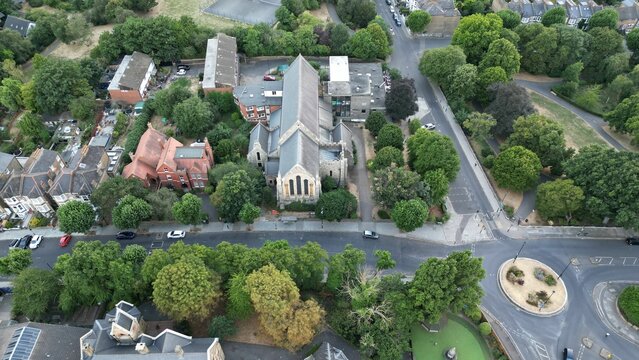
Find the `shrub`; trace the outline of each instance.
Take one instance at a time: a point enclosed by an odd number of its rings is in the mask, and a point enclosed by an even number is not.
[[[511,266],[508,271],[507,273],[511,273],[515,275],[517,277],[523,277],[524,275],[523,271],[519,269],[519,268],[515,266]]]
[[[508,217],[512,217],[514,214],[514,209],[513,207],[508,205],[504,205],[504,210]]]
[[[546,275],[545,279],[544,280],[545,283],[550,286],[555,286],[557,284],[557,280],[551,275]]]
[[[549,303],[548,299],[549,299],[548,293],[546,291],[542,290],[537,292],[536,291],[536,295],[538,299],[544,301],[544,303]]]
[[[297,201],[289,204],[285,206],[285,210],[289,211],[298,212],[311,212],[315,210],[315,204],[300,202],[301,201]]]
[[[543,282],[546,276],[545,272],[542,268],[536,267],[534,270],[534,277]]]
[[[422,125],[419,119],[413,118],[409,123],[409,129],[410,135],[412,135],[416,133],[421,127]]]
[[[495,158],[494,155],[490,155],[486,157],[485,156],[483,163],[484,166],[488,169],[492,169],[494,165]]]
[[[390,214],[386,211],[387,210],[382,209],[378,210],[378,217],[381,219],[390,219]]]
[[[488,336],[492,331],[492,329],[491,325],[487,322],[483,322],[479,324],[479,330],[480,334],[484,336]]]
[[[639,286],[632,285],[625,288],[621,293],[618,299],[618,305],[625,319],[632,324],[639,327]]]
[[[481,156],[485,158],[489,157],[490,156],[494,156],[494,152],[488,147],[482,147],[481,150]]]
[[[216,337],[222,339],[226,338],[235,334],[237,330],[234,321],[229,318],[225,316],[217,316],[212,318],[208,331],[210,337]]]
[[[321,179],[322,192],[328,192],[337,189],[338,185],[334,178],[329,176],[325,176],[325,177]]]
[[[482,314],[479,308],[480,307],[475,306],[475,307],[468,308],[464,308],[464,314],[467,316],[476,323],[480,321],[482,317]]]
[[[524,283],[524,279],[518,279],[517,282],[518,285],[523,286],[525,282]]]

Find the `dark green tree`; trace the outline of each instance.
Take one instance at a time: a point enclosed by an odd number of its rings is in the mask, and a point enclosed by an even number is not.
[[[356,214],[358,205],[355,196],[345,189],[341,188],[327,193],[322,193],[319,198],[316,205],[316,215],[321,219],[329,221],[340,221],[343,219],[348,219]]]
[[[134,229],[138,227],[141,221],[148,220],[151,216],[153,212],[151,206],[144,199],[136,197],[132,195],[125,195],[113,209],[112,214],[113,222],[115,226],[121,229],[127,229],[129,228]]]
[[[214,119],[208,104],[197,97],[192,97],[179,103],[173,109],[173,118],[179,130],[184,136],[193,137],[204,136],[208,130],[212,128]]]
[[[518,26],[521,22],[521,18],[520,14],[509,9],[504,9],[506,10],[501,10],[496,13],[502,20],[503,24],[503,27],[507,29],[513,29]]]
[[[559,6],[551,9],[544,13],[542,17],[541,22],[544,26],[548,27],[555,24],[564,24],[566,21],[566,8]]]
[[[491,170],[492,174],[499,186],[516,191],[523,191],[531,189],[537,184],[542,165],[537,155],[533,152],[521,146],[513,146],[501,152],[495,159],[493,168]]]
[[[447,196],[449,188],[449,183],[444,170],[440,168],[432,171],[428,171],[423,175],[424,183],[428,188],[430,197],[432,204],[441,204],[444,202],[444,198]]]
[[[177,202],[173,204],[172,209],[172,214],[174,219],[183,224],[189,224],[194,225],[200,223],[202,218],[202,200],[197,196],[193,194],[188,193],[183,195],[181,199]]]
[[[521,116],[526,116],[535,112],[532,102],[528,93],[525,89],[511,82],[506,84],[497,83],[490,87],[492,100],[486,109],[486,112],[492,115],[496,121],[496,125],[492,129],[493,135],[504,137],[510,135],[513,131],[513,126],[514,120]]]
[[[417,133],[408,139],[409,164],[414,171],[423,176],[429,171],[442,169],[446,175],[448,181],[454,180],[460,168],[460,162],[459,157],[450,138],[436,132],[420,129]]]
[[[347,281],[355,279],[361,268],[365,264],[366,256],[365,252],[360,249],[355,248],[352,244],[347,244],[342,252],[332,255],[329,260],[328,265],[328,274],[326,284],[327,288],[333,292],[339,291]]]
[[[378,111],[372,111],[367,117],[365,124],[365,128],[369,130],[374,137],[376,137],[383,126],[388,123],[383,113]]]
[[[58,276],[51,271],[47,270],[32,268],[28,268],[19,273],[13,281],[13,292],[12,296],[13,300],[12,313],[14,316],[23,315],[34,321],[41,321],[45,320],[46,315],[53,305],[60,292],[60,284]]]
[[[424,184],[419,174],[402,168],[391,165],[391,166],[379,169],[374,174],[372,181],[373,200],[380,206],[386,209],[393,209],[396,203],[403,200],[420,199],[427,201],[431,201],[428,186]]]
[[[418,109],[416,92],[413,79],[403,79],[399,80],[391,81],[391,89],[386,96],[385,103],[387,113],[393,120],[404,119],[415,113]]]
[[[410,232],[422,226],[428,214],[428,207],[424,201],[417,199],[412,199],[410,200],[403,200],[396,203],[391,213],[391,218],[397,227],[404,232]]]
[[[246,203],[257,204],[259,197],[259,193],[255,192],[257,188],[256,180],[251,177],[245,170],[240,169],[224,175],[217,186],[216,191],[211,196],[211,200],[218,210],[220,217],[226,221],[234,222],[238,220],[242,206]]]
[[[404,164],[404,160],[402,151],[392,146],[388,146],[379,150],[373,160],[371,167],[372,170],[378,170],[387,168],[394,164],[399,167],[402,167]]]
[[[375,150],[380,150],[386,147],[393,147],[402,150],[403,148],[404,137],[400,127],[394,124],[389,123],[384,125],[379,132],[375,146]]]
[[[425,11],[421,10],[412,11],[406,19],[406,25],[412,32],[417,33],[421,33],[425,31],[427,26],[431,21],[431,17],[429,13]]]
[[[515,74],[519,72],[521,57],[516,47],[510,41],[503,39],[498,39],[491,43],[486,54],[482,59],[479,66],[481,70],[492,67],[500,67],[504,69],[509,79]]]
[[[63,204],[57,209],[56,214],[60,230],[66,233],[85,233],[93,226],[95,219],[95,212],[91,204],[86,202],[76,200],[72,200]]]
[[[582,207],[585,198],[582,189],[574,184],[573,180],[565,179],[557,179],[557,180],[539,185],[537,192],[536,206],[541,216],[548,218],[555,218],[564,217],[567,221],[571,220],[574,213]]]
[[[441,86],[445,86],[457,67],[466,64],[466,56],[462,48],[458,46],[446,46],[448,47],[426,50],[422,55],[419,64],[419,69],[422,74],[437,82]]]
[[[484,15],[478,14],[474,14],[463,18],[455,30],[452,39],[452,45],[459,45],[464,51],[469,62],[477,65],[493,41],[499,39],[503,25],[501,18],[495,14],[490,14]]]
[[[619,15],[615,9],[611,8],[607,8],[600,11],[595,12],[589,19],[588,24],[589,30],[598,27],[607,27],[613,30],[617,30],[617,24],[619,20]]]
[[[35,70],[33,76],[35,102],[38,110],[44,113],[58,113],[68,109],[70,102],[74,99],[85,95],[92,92],[87,80],[82,76],[82,72],[79,65],[76,61],[52,57],[54,58],[41,58],[34,62],[34,66]]]

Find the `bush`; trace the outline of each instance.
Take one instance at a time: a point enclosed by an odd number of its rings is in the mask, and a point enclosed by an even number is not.
[[[483,163],[483,164],[487,169],[491,169],[494,165],[495,158],[494,155],[490,155],[486,157],[485,156]]]
[[[488,336],[492,331],[492,329],[491,325],[487,322],[483,322],[479,324],[479,330],[480,334],[484,336]]]
[[[469,307],[464,308],[463,313],[467,316],[476,323],[477,323],[481,320],[482,316],[482,314],[479,308],[480,307],[474,306],[476,307],[467,308]]]
[[[494,156],[494,153],[490,147],[482,147],[481,150],[481,156],[485,158],[489,157],[490,156]]]
[[[536,267],[534,270],[534,274],[535,278],[543,282],[546,276],[545,272],[542,268]]]
[[[422,125],[419,119],[413,118],[409,123],[409,129],[410,135],[412,135],[416,133],[421,127]]]
[[[523,271],[518,268],[515,266],[511,266],[508,271],[507,273],[511,273],[515,275],[517,277],[523,277],[524,275]]]
[[[234,335],[237,330],[234,321],[229,318],[225,316],[217,316],[212,318],[208,331],[210,337],[223,339]]]
[[[325,177],[321,179],[321,182],[322,192],[328,192],[337,189],[338,185],[335,179],[329,176],[325,176]]]
[[[310,212],[315,211],[315,204],[297,201],[291,203],[287,205],[285,205],[285,210],[289,211],[298,212]]]
[[[639,286],[633,285],[634,286],[629,286],[624,289],[619,296],[618,301],[618,305],[625,319],[632,324],[639,327]]]
[[[555,286],[557,284],[557,280],[551,275],[546,275],[545,279],[544,280],[545,283],[550,286]]]
[[[514,209],[513,207],[508,205],[504,205],[504,210],[508,217],[512,217],[514,214]]]
[[[381,219],[390,219],[390,214],[385,210],[381,209],[379,210],[378,211],[378,217]]]

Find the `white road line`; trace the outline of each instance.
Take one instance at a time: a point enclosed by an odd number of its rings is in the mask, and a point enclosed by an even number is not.
[[[576,359],[577,360],[581,360],[581,359],[586,347],[582,344],[580,344],[580,347],[577,354]]]
[[[535,349],[540,359],[545,359],[550,360],[550,358],[546,348],[545,345],[544,345],[533,340],[533,343],[535,347]]]
[[[621,257],[622,261],[622,264],[625,266],[635,266],[635,265],[637,261],[637,257]]]

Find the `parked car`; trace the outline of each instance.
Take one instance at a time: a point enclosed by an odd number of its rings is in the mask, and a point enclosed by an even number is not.
[[[630,237],[626,238],[626,243],[629,245],[639,245],[639,237]]]
[[[70,242],[72,238],[73,237],[69,234],[65,234],[60,238],[59,245],[61,247],[66,247]]]
[[[368,230],[366,230],[363,232],[363,236],[364,238],[373,239],[378,239],[379,237],[379,236],[376,232]]]
[[[18,238],[11,240],[11,242],[9,244],[9,248],[15,248],[18,243],[20,239]]]
[[[277,80],[275,76],[267,74],[268,75],[264,75],[263,80],[266,81],[275,81]]]
[[[429,130],[434,130],[436,127],[436,125],[432,123],[429,123],[422,125],[422,128]]]
[[[390,0],[386,0],[386,4],[388,5],[392,5],[392,1]]]
[[[176,230],[172,231],[167,234],[167,238],[172,239],[180,239],[185,237],[186,233],[185,231],[181,230]]]
[[[130,240],[135,238],[136,237],[136,233],[132,231],[122,231],[116,234],[116,239],[119,240]]]
[[[25,249],[29,248],[30,243],[33,237],[32,235],[24,235],[15,246],[16,248]]]
[[[177,68],[178,70],[182,70],[182,69],[187,71],[191,69],[192,68],[188,65],[184,64],[179,64],[178,66],[177,64]]]
[[[42,235],[34,235],[29,246],[29,248],[33,250],[39,248],[43,238]]]
[[[401,27],[402,25],[401,21],[398,17],[396,20],[395,18],[395,22],[398,27]]]
[[[393,6],[391,5],[389,8],[391,13],[395,13],[395,10]]]
[[[570,348],[564,348],[563,355],[563,360],[574,360],[574,353],[572,349]]]
[[[186,70],[184,69],[179,69],[176,73],[176,75],[186,75]]]

